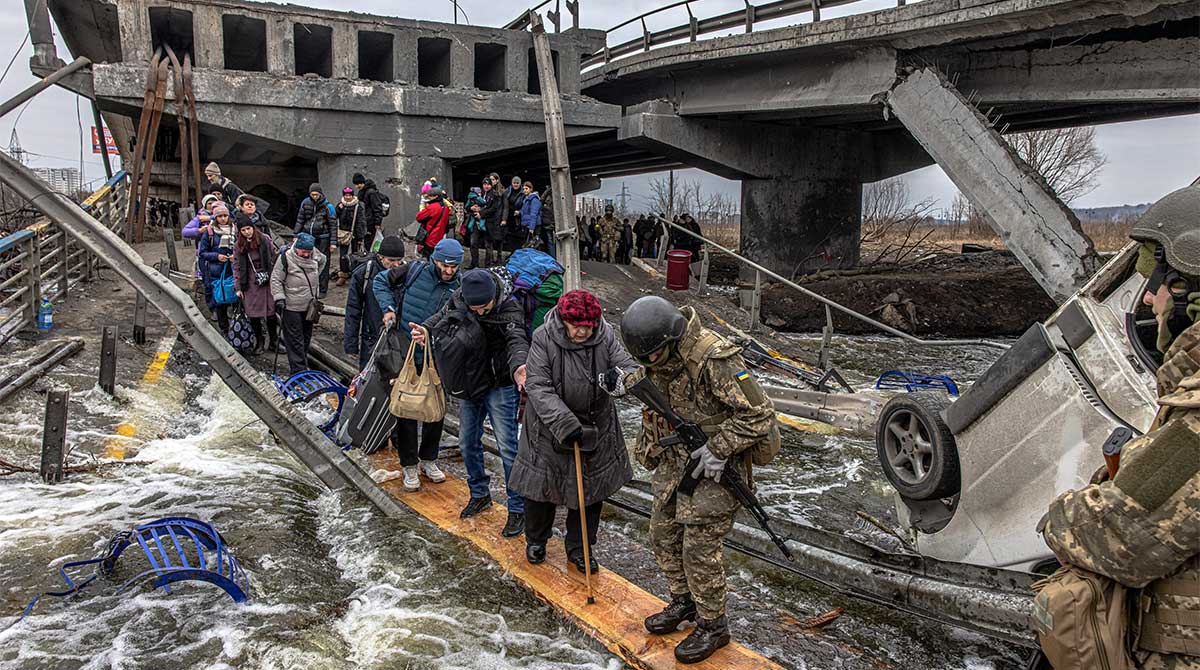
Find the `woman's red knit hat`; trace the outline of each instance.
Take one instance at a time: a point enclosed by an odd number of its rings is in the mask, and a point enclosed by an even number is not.
[[[565,322],[578,326],[597,326],[602,316],[602,310],[598,299],[588,291],[577,289],[568,292],[561,296],[557,304],[559,316]]]

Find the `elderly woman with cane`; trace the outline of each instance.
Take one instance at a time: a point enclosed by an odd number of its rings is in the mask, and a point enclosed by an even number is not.
[[[551,536],[557,506],[567,507],[565,549],[569,561],[588,576],[600,568],[590,549],[595,542],[603,501],[632,478],[632,471],[613,399],[598,383],[600,375],[615,368],[633,370],[637,365],[603,317],[599,301],[588,291],[576,290],[566,293],[534,333],[527,362],[526,392],[529,397],[519,447],[510,482],[511,488],[525,496],[527,560],[535,565],[546,560],[546,542]]]

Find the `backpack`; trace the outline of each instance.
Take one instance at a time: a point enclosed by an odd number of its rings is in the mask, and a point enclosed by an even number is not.
[[[543,324],[547,313],[555,306],[563,291],[563,281],[564,267],[550,255],[533,248],[521,248],[513,252],[505,267],[509,274],[513,285],[513,296],[523,307],[526,318],[527,330],[531,333]]]
[[[1130,646],[1128,637],[1135,626],[1131,625],[1131,612],[1137,611],[1137,593],[1107,577],[1067,564],[1050,576],[1031,585],[1036,594],[1032,619],[1043,652],[1056,670],[1091,670],[1095,668],[1107,668],[1111,670],[1129,670],[1135,666],[1128,650]]]
[[[491,390],[494,380],[492,366],[489,361],[486,346],[480,346],[486,339],[482,326],[472,313],[452,310],[439,328],[434,339],[433,353],[436,366],[440,373],[444,390],[450,395],[461,400],[477,400],[483,397]]]

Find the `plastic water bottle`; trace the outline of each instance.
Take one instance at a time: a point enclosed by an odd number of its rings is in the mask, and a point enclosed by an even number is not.
[[[50,300],[47,296],[42,296],[37,315],[37,328],[43,331],[47,331],[51,330],[53,323],[53,306]]]

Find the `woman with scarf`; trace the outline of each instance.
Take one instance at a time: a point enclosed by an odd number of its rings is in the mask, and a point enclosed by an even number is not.
[[[336,285],[344,287],[351,272],[350,255],[361,253],[365,246],[365,239],[367,227],[367,215],[365,207],[356,196],[352,188],[343,188],[341,200],[335,205],[338,223],[337,244],[339,255],[339,276]]]
[[[269,336],[271,352],[279,352],[278,323],[270,283],[270,275],[274,265],[277,251],[270,237],[262,233],[251,218],[243,212],[238,212],[235,218],[238,232],[234,249],[235,287],[247,316],[250,320],[257,344],[253,353],[257,355],[263,353],[267,347],[265,335]]]
[[[228,209],[224,204],[216,204],[213,208],[213,222],[203,230],[198,241],[198,267],[203,283],[206,303],[210,311],[216,316],[221,333],[227,336],[229,328],[228,304],[218,304],[214,291],[214,283],[233,276],[232,260],[235,237]]]
[[[613,398],[597,384],[601,373],[614,369],[630,371],[638,367],[603,317],[601,306],[594,295],[584,290],[573,290],[563,295],[542,326],[534,332],[529,350],[525,391],[529,395],[517,453],[508,486],[525,497],[526,560],[535,565],[544,561],[558,505],[566,507],[565,549],[569,561],[584,573],[583,547],[574,453],[575,443],[580,443],[582,482],[588,546],[594,545],[603,502],[633,477]],[[589,552],[592,573],[599,569],[594,552]]]

